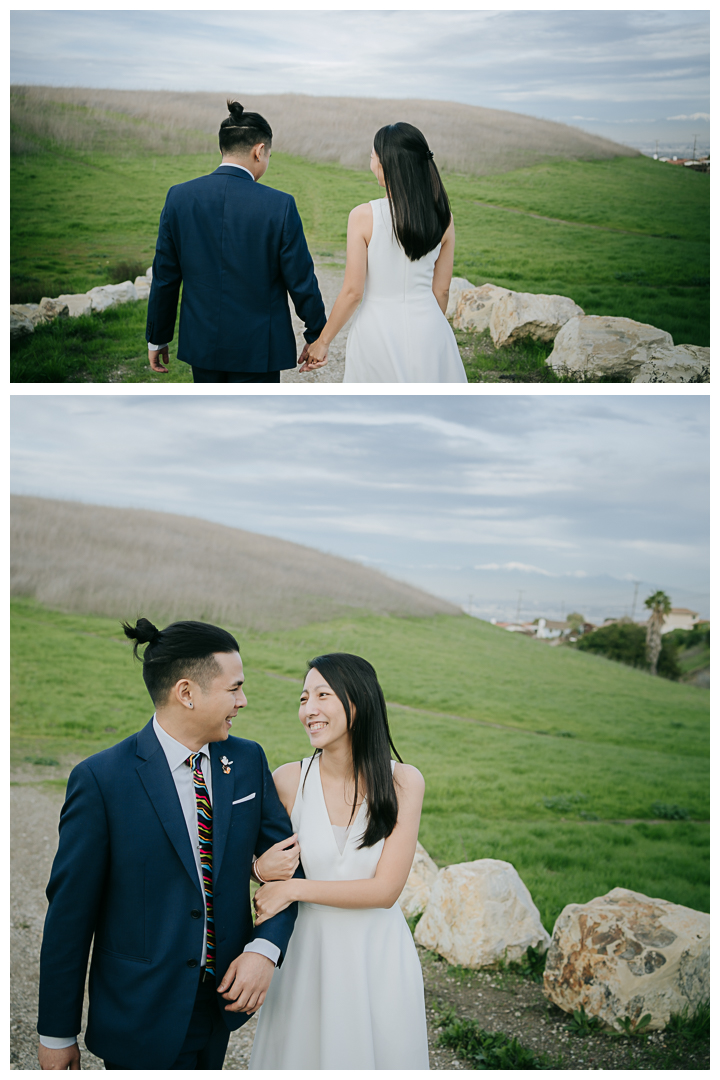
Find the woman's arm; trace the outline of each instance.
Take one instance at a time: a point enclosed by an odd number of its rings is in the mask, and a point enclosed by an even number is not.
[[[454,223],[452,219],[441,241],[441,251],[435,264],[432,290],[444,315],[447,309],[449,298],[449,292],[452,276],[455,240]]]
[[[309,346],[306,360],[300,371],[313,370],[327,363],[327,354],[332,341],[353,314],[362,300],[367,270],[367,248],[372,235],[373,218],[371,204],[362,204],[351,211],[348,221],[346,270],[343,285],[327,322],[318,339]]]
[[[406,883],[415,853],[425,784],[422,775],[413,766],[397,764],[395,768],[396,788],[399,806],[398,821],[391,835],[387,838],[373,878],[347,881],[325,881],[298,879],[270,883],[256,892],[255,897],[257,926],[295,901],[300,901],[344,908],[390,908],[396,902]]]

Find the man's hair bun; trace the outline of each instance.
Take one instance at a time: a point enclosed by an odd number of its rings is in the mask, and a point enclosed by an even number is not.
[[[244,107],[239,102],[228,99],[227,101],[227,105],[230,116],[235,123],[240,123],[242,119],[244,111]]]
[[[139,618],[134,627],[124,621],[122,624],[125,635],[136,642],[134,649],[135,654],[137,655],[137,646],[145,644],[153,645],[160,635],[161,631],[153,624],[148,620],[144,618]]]

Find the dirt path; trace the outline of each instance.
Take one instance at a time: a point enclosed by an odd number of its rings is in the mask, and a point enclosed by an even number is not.
[[[281,372],[281,383],[339,383],[343,381],[345,361],[345,350],[350,324],[349,322],[333,341],[329,351],[329,360],[326,366],[314,372],[302,374],[297,369]],[[316,274],[325,305],[326,314],[328,317],[342,285],[344,276],[344,255],[325,257],[316,255],[314,258]],[[299,351],[304,346],[303,325],[295,313],[292,303],[289,303]]]
[[[677,1059],[662,1035],[652,1035],[647,1041],[631,1043],[600,1034],[583,1039],[567,1032],[568,1017],[546,1002],[540,985],[518,976],[500,972],[472,972],[451,967],[434,953],[418,948],[425,981],[431,1070],[456,1070],[473,1068],[471,1063],[459,1060],[452,1049],[437,1047],[441,1019],[446,1010],[454,1009],[459,1017],[475,1020],[484,1030],[516,1036],[523,1045],[538,1054],[544,1052],[563,1069],[604,1069],[709,1068],[709,1057],[702,1047]],[[12,775],[11,800],[11,1010],[10,1069],[38,1070],[36,1033],[38,964],[46,902],[44,892],[57,842],[57,824],[64,794],[28,781],[28,771],[24,767]],[[231,1036],[224,1069],[247,1069],[256,1024],[254,1019]],[[82,1069],[103,1069],[103,1064],[86,1050],[81,1038]]]

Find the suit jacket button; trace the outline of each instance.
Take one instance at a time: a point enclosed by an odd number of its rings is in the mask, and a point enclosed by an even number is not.
[[[191,968],[194,968],[198,966],[198,961],[195,959],[189,959],[187,962],[187,966]]]
[[[192,910],[191,910],[190,914],[193,919],[199,919],[201,916],[200,910],[194,909]]]

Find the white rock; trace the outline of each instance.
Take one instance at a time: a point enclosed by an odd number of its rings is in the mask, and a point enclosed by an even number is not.
[[[641,365],[638,374],[631,380],[636,383],[691,383],[710,382],[710,348],[686,344],[672,346],[656,347],[646,361]]]
[[[148,299],[150,293],[151,281],[145,276],[137,276],[134,283],[138,300]]]
[[[581,315],[569,320],[556,336],[553,351],[546,361],[557,373],[594,378],[603,375],[633,379],[658,347],[673,346],[671,334],[652,326],[623,317]]]
[[[77,317],[85,315],[90,315],[92,311],[92,301],[90,297],[86,292],[82,294],[62,294],[56,299],[67,304],[70,317]]]
[[[470,289],[461,293],[458,299],[453,324],[456,329],[463,330],[474,330],[481,332],[488,328],[495,303],[501,298],[509,294],[509,290],[488,283]]]
[[[427,907],[415,930],[415,938],[418,943],[440,954],[451,963],[475,969],[494,964],[503,959],[511,961],[520,959],[530,946],[544,952],[550,943],[550,936],[542,925],[538,911],[527,888],[511,863],[494,859],[482,859],[473,862],[450,865],[440,870],[431,890]]]
[[[138,299],[134,284],[130,280],[116,285],[98,286],[88,291],[88,295],[91,299],[93,311],[103,311],[110,307]]]
[[[474,288],[472,283],[466,279],[457,277],[452,277],[450,287],[448,305],[445,313],[447,318],[451,320],[455,313],[459,297],[463,291]]]
[[[17,340],[34,332],[36,320],[33,320],[30,313],[24,310],[32,305],[10,305],[10,340]]]
[[[69,308],[67,303],[59,298],[53,298],[43,297],[40,302],[39,309],[45,321],[49,322],[59,318],[67,318],[69,315]]]
[[[424,911],[427,905],[432,886],[438,874],[438,868],[422,845],[418,842],[407,882],[399,898],[399,903],[404,915],[409,918]]]
[[[709,915],[692,909],[621,888],[616,889],[585,904],[570,904],[563,909],[555,925],[544,974],[544,995],[568,1013],[583,1006],[589,1016],[597,1016],[607,1025],[620,1029],[619,1021],[628,1016],[634,1022],[650,1012],[652,1019],[646,1030],[664,1029],[672,1013],[679,1013],[687,1006],[691,1015],[700,1002],[709,997]]]
[[[147,281],[152,281],[152,266],[148,266],[147,270],[145,272],[145,277],[149,280]]]
[[[549,342],[554,340],[561,329],[572,317],[584,315],[583,310],[571,299],[560,295],[508,292],[493,305],[490,320],[490,332],[496,347],[509,345],[520,339],[529,337],[537,340]]]

